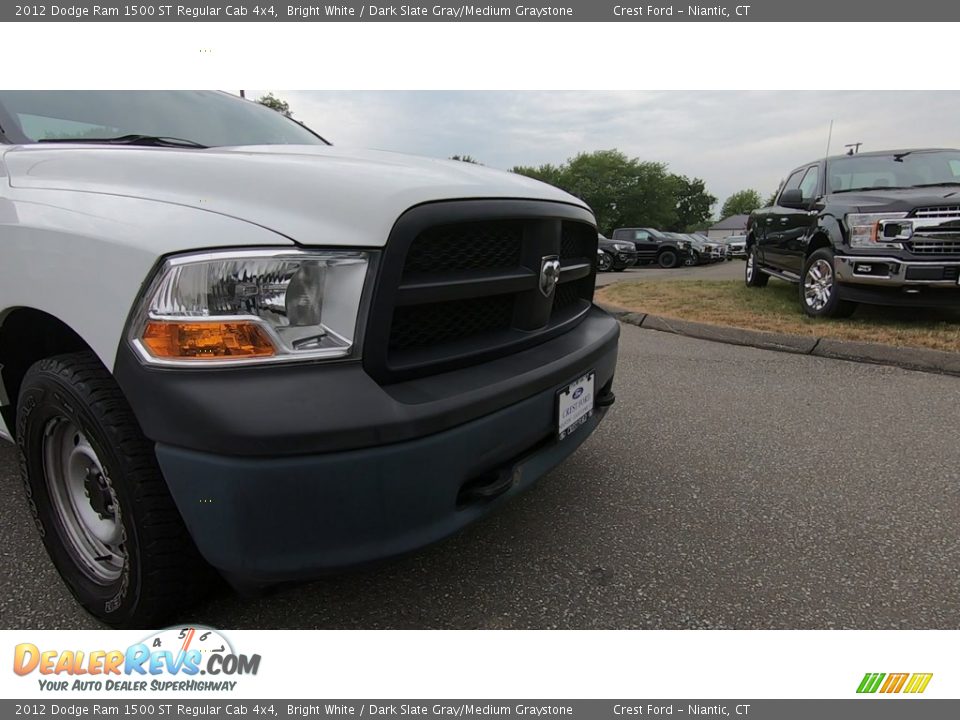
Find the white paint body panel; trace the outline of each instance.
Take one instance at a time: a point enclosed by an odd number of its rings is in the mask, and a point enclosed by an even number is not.
[[[85,340],[108,368],[112,368],[127,318],[144,282],[161,256],[194,250],[229,247],[316,245],[382,248],[396,219],[409,208],[428,201],[476,198],[524,198],[584,204],[551,186],[518,175],[491,170],[474,164],[320,146],[272,146],[197,150],[79,145],[28,145],[0,149],[0,325],[11,310],[24,306],[47,312],[67,324]],[[0,437],[11,435],[0,419]]]
[[[327,146],[267,146],[197,150],[158,148],[59,146],[36,145],[9,151],[5,157],[12,187],[39,190],[61,189],[158,200],[224,214],[266,227],[306,245],[331,245],[382,248],[395,220],[408,208],[428,201],[470,198],[527,198],[583,204],[563,191],[523,176],[497,171],[466,162],[422,158],[378,151],[349,151]]]

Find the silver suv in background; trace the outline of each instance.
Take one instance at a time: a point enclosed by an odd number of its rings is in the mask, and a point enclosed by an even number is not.
[[[727,249],[727,259],[731,260],[734,258],[746,258],[746,235],[741,234],[729,235],[723,239]]]

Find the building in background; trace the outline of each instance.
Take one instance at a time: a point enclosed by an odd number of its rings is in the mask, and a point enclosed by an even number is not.
[[[709,239],[722,239],[730,235],[737,234],[745,234],[749,215],[745,214],[739,214],[728,217],[709,227],[706,234]]]

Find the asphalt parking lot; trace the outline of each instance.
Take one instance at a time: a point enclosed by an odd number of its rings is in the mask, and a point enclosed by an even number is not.
[[[744,262],[738,259],[706,265],[690,267],[682,267],[666,270],[654,265],[632,267],[620,272],[599,273],[597,277],[597,285],[602,286],[621,281],[718,280],[737,280],[742,279],[744,271]]]
[[[350,575],[282,589],[251,601],[223,591],[183,619],[228,628],[955,628],[960,614],[960,451],[954,423],[960,379],[720,344],[623,326],[617,385],[618,403],[597,432],[567,463],[499,512],[452,539],[408,557]],[[0,485],[10,499],[0,507],[0,628],[88,628],[97,624],[77,608],[49,563],[27,514],[11,446],[0,446]]]

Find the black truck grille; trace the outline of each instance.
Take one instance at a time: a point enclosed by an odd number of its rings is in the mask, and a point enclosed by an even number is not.
[[[483,302],[471,299],[397,307],[394,312],[390,336],[390,350],[402,350],[409,348],[428,347],[459,340],[510,327],[513,315],[513,299],[507,295],[486,297]]]
[[[404,276],[420,273],[439,273],[448,271],[493,269],[514,267],[519,264],[523,233],[523,223],[514,221],[496,223],[482,222],[443,226],[427,230],[415,239],[409,249],[404,267]]]
[[[592,216],[578,207],[555,203],[493,200],[440,203],[414,208],[399,219],[385,250],[364,344],[364,362],[371,375],[385,383],[457,368],[516,352],[572,328],[586,313],[593,298],[597,236]],[[541,272],[545,263],[559,259],[561,273],[555,286],[541,290]]]

